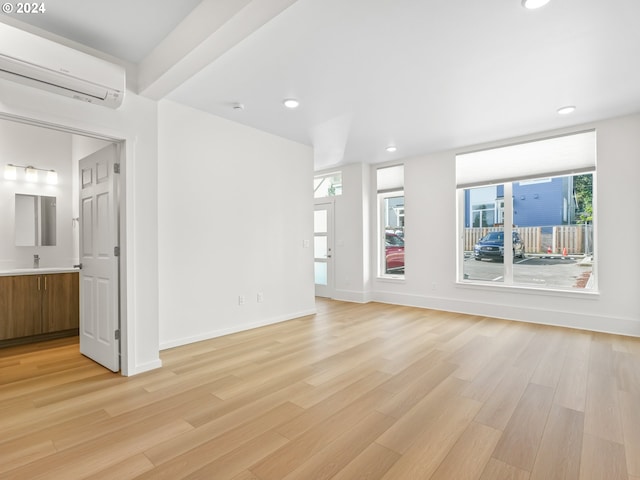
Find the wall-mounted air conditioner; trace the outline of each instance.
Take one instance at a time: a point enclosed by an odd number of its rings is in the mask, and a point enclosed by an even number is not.
[[[0,23],[0,77],[84,101],[113,108],[119,107],[122,103],[125,91],[125,71],[122,67],[2,23]]]

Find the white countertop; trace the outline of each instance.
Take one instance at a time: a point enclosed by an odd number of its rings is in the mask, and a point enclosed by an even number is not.
[[[70,267],[42,267],[38,268],[23,268],[0,270],[0,276],[32,275],[43,274],[50,274],[61,273],[76,272],[80,271],[76,268]]]

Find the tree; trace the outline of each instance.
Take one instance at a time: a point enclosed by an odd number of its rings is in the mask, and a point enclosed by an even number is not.
[[[576,222],[580,224],[588,224],[593,222],[593,174],[585,174],[583,175],[578,175],[573,177],[573,192],[576,205]]]

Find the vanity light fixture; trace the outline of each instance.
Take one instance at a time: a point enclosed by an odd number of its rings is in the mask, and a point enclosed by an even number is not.
[[[292,98],[288,98],[283,100],[283,102],[284,106],[290,109],[295,109],[299,107],[300,103],[297,99]]]
[[[17,180],[17,169],[24,169],[25,172],[24,179],[29,182],[38,182],[38,171],[46,172],[45,182],[49,184],[54,185],[58,183],[58,175],[56,171],[43,169],[29,165],[30,166],[23,166],[12,164],[6,164],[4,172],[4,178],[8,180]]]
[[[567,115],[573,113],[576,109],[576,107],[574,106],[565,106],[558,109],[557,112],[560,115]]]
[[[540,8],[547,4],[551,0],[522,0],[522,5],[524,8],[531,9],[535,9]]]

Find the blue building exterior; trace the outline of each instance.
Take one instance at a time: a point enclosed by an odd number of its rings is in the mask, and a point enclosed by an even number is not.
[[[575,223],[575,203],[573,197],[573,177],[568,176],[517,182],[513,182],[513,195],[514,225],[520,227],[566,225]],[[500,185],[469,189],[465,189],[465,227],[488,227],[504,224],[504,187]]]

